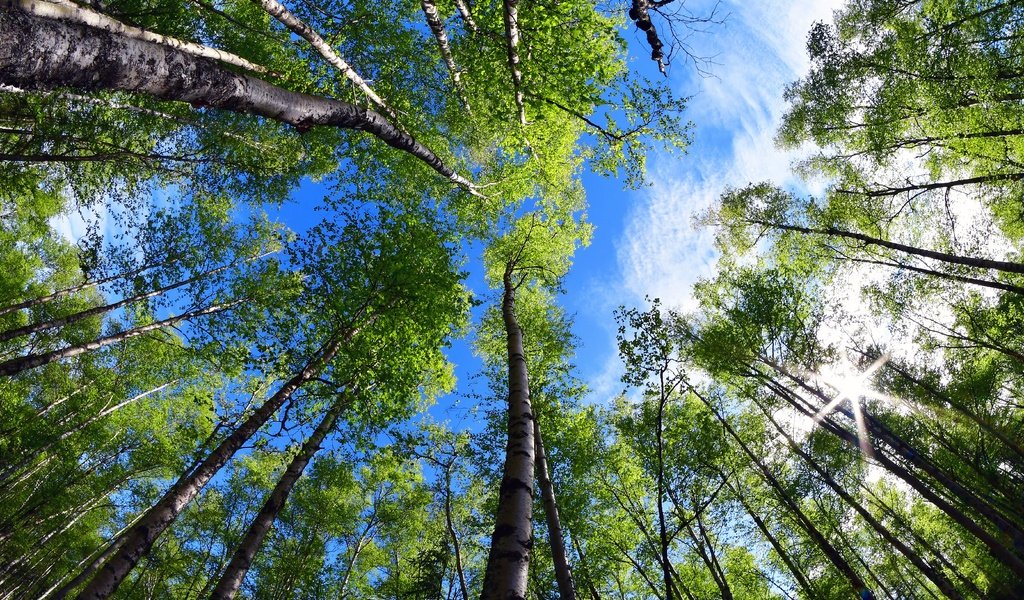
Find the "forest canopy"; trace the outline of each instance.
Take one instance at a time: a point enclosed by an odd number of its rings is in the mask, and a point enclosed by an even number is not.
[[[718,3],[699,11],[680,0],[593,3],[586,0],[300,0],[11,0],[0,11],[0,600],[80,598],[711,599],[1024,599],[1024,87],[1024,7],[1015,1],[853,0],[805,33],[809,70],[780,93],[787,105],[775,142],[804,156],[792,171],[807,182],[733,181],[697,219],[715,238],[715,267],[686,298],[659,298],[606,315],[620,357],[621,393],[598,398],[575,364],[578,341],[564,297],[576,254],[600,234],[588,220],[587,177],[597,173],[633,190],[657,181],[649,157],[683,160],[694,129],[668,68],[714,76],[715,60],[700,57],[690,36],[717,34],[728,18]],[[458,345],[473,347],[480,372],[456,377]],[[85,234],[69,237],[60,223],[85,222]],[[453,396],[477,408],[457,416]]]

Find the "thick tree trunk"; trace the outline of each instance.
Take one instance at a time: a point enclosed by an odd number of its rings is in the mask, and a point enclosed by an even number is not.
[[[11,376],[23,371],[45,365],[54,361],[72,357],[148,333],[148,332],[175,325],[193,318],[225,311],[242,302],[240,300],[229,303],[215,305],[192,311],[145,325],[99,338],[93,341],[45,353],[32,354],[9,360],[0,363],[0,376]]]
[[[551,547],[556,579],[558,586],[560,600],[575,600],[576,595],[574,582],[568,559],[552,481],[549,474],[545,451],[538,421],[534,419],[534,435],[536,451],[537,480],[541,490],[542,498],[549,535],[549,543]]]
[[[667,74],[665,65],[664,44],[660,39],[655,26],[651,20],[649,12],[652,3],[647,0],[632,0],[632,5],[629,11],[629,16],[635,23],[638,29],[644,32],[647,40],[652,52],[651,57],[657,64],[660,72],[664,75]]]
[[[0,342],[7,341],[18,337],[68,325],[80,321],[89,317],[113,311],[132,303],[161,295],[165,293],[185,286],[228,269],[232,265],[225,265],[207,271],[184,280],[155,289],[145,293],[134,295],[112,303],[87,309],[62,317],[41,322],[34,323],[0,333]]]
[[[338,418],[350,403],[351,391],[346,391],[331,407],[287,467],[259,512],[249,527],[211,595],[211,600],[228,600],[235,597],[252,562],[265,537],[285,504],[291,491],[310,460],[320,449],[324,439],[332,430]]]
[[[105,31],[33,16],[16,9],[3,7],[0,15],[0,83],[35,90],[69,87],[84,90],[118,90],[143,93],[158,98],[260,116],[304,129],[319,125],[367,131],[390,146],[411,154],[451,181],[475,193],[472,184],[449,167],[428,148],[396,127],[378,113],[345,102],[288,91],[251,76],[232,72],[213,61],[154,43],[124,37]]]
[[[122,547],[78,596],[78,600],[97,600],[109,597],[138,562],[148,551],[159,535],[171,525],[180,513],[200,492],[209,481],[252,436],[280,409],[293,393],[319,374],[334,357],[343,344],[354,336],[357,330],[352,328],[344,335],[336,335],[309,361],[303,369],[289,380],[239,427],[213,450],[200,465],[169,490],[126,535],[127,538]]]
[[[509,376],[508,438],[494,531],[491,542],[481,596],[481,600],[525,600],[528,582],[528,572],[532,542],[532,515],[535,447],[532,409],[530,401],[527,367],[524,351],[523,336],[515,315],[515,289],[512,283],[512,269],[507,267],[503,280],[504,286],[502,314],[506,332]]]
[[[161,35],[124,24],[108,16],[78,5],[70,0],[13,0],[24,11],[43,17],[77,23],[104,30],[127,37],[168,46],[195,55],[234,65],[244,69],[260,73],[267,73],[266,68],[231,53],[190,42]]]

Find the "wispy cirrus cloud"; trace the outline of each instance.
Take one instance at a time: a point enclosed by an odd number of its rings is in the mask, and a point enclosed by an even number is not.
[[[677,64],[672,85],[682,94],[692,94],[687,114],[696,124],[695,139],[686,157],[656,157],[651,161],[653,186],[634,195],[617,248],[621,296],[639,300],[646,295],[662,298],[666,304],[686,309],[693,307],[692,288],[697,279],[711,275],[715,265],[714,232],[696,225],[693,215],[709,208],[726,188],[768,179],[783,185],[793,183],[789,168],[796,155],[776,148],[773,141],[786,106],[782,96],[786,85],[801,76],[809,66],[805,51],[806,33],[815,21],[828,20],[843,1],[801,0],[787,3],[759,0],[751,2],[725,2],[723,8],[729,15],[726,24],[701,37],[700,53],[714,59],[713,77],[700,79],[685,64]]]

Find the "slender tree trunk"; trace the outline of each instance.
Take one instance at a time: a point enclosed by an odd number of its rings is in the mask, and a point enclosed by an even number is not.
[[[23,371],[39,367],[61,359],[69,358],[113,344],[146,334],[148,332],[175,325],[193,318],[225,311],[241,303],[241,300],[228,303],[214,305],[158,321],[145,325],[99,338],[93,341],[45,353],[31,354],[0,363],[0,376],[11,376]]]
[[[1024,448],[1009,437],[987,419],[979,415],[966,405],[923,380],[914,376],[908,371],[895,364],[891,360],[886,363],[885,367],[924,390],[936,400],[947,404],[960,414],[978,426],[983,431],[994,437],[1011,450],[1018,456],[1018,461],[1024,460]]]
[[[1020,263],[962,256],[920,248],[833,227],[823,228],[812,228],[782,223],[774,223],[756,220],[750,220],[752,224],[809,235],[831,236],[858,241],[868,245],[874,245],[891,249],[907,254],[933,259],[947,263],[967,266],[982,269],[998,270],[1009,273],[1024,274],[1024,264]]]
[[[457,95],[466,111],[471,114],[470,106],[461,82],[461,72],[454,61],[446,31],[438,13],[434,0],[421,0],[421,8],[430,29],[438,45],[440,52],[451,77]]]
[[[836,249],[829,247],[841,259],[857,263],[878,265],[923,274],[932,277],[994,289],[1024,295],[1024,287],[1014,285],[991,280],[964,276],[916,266],[895,261],[876,260],[851,256],[847,255]]]
[[[874,454],[875,461],[885,469],[909,485],[967,531],[987,546],[994,557],[1018,576],[1024,578],[1024,561],[980,525],[976,519],[967,515],[938,494],[915,474],[893,461],[883,452],[876,448]],[[828,416],[820,420],[818,424],[854,448],[860,449],[858,437],[833,421]],[[816,415],[814,408],[797,401],[785,387],[775,383],[770,389],[803,414],[812,418]]]
[[[452,540],[456,574],[458,579],[462,600],[469,600],[469,594],[465,576],[460,541],[454,525],[451,497],[452,493],[451,488],[451,462],[445,468],[445,496],[444,503],[446,527]]]
[[[772,488],[819,548],[833,565],[844,575],[856,595],[866,588],[863,580],[840,553],[825,537],[792,499],[770,470],[750,449],[725,418],[719,414],[711,402],[695,390],[691,390],[704,403],[729,434],[737,443],[753,465],[757,467],[763,478]]]
[[[578,539],[574,536],[570,535],[579,563],[585,584],[592,600],[602,600],[593,582],[593,576],[587,564],[582,547]]]
[[[815,598],[819,596],[801,568],[797,565],[778,539],[770,530],[764,521],[734,486],[728,484],[726,478],[726,484],[736,497],[764,536],[796,580],[800,588],[804,590],[807,598]],[[720,473],[725,479],[726,473]]]
[[[518,118],[521,125],[527,125],[522,84],[522,72],[520,66],[520,56],[518,52],[520,37],[520,31],[518,27],[518,0],[503,0],[503,19],[505,28],[507,57],[513,83],[515,103],[517,108]]]
[[[939,571],[923,560],[919,554],[909,547],[880,522],[863,506],[861,502],[848,493],[811,455],[804,451],[780,425],[766,408],[759,403],[755,402],[765,415],[768,420],[783,437],[792,451],[803,459],[833,491],[861,516],[883,539],[897,550],[906,558],[940,590],[949,600],[962,600],[962,596],[945,576]]]
[[[125,400],[112,407],[107,408],[71,429],[62,433],[56,438],[46,443],[41,447],[24,453],[23,458],[18,464],[14,465],[0,473],[0,485],[5,484],[9,478],[30,465],[39,455],[97,421],[130,404],[175,384],[176,380],[151,389]]]
[[[109,597],[138,562],[149,550],[159,535],[171,525],[180,513],[199,493],[206,484],[255,433],[280,409],[293,393],[319,374],[334,357],[344,343],[351,339],[358,330],[351,329],[343,335],[336,335],[308,362],[304,368],[290,379],[240,426],[217,446],[195,470],[168,491],[126,535],[127,539],[120,550],[106,564],[78,596],[78,600],[97,600]]]
[[[659,561],[661,565],[667,600],[674,600],[671,569],[671,565],[669,561],[669,543],[667,527],[664,511],[665,494],[664,471],[664,451],[663,428],[664,411],[667,400],[665,391],[664,370],[659,372],[659,392],[656,428],[657,443],[656,450],[657,469],[656,478],[656,502],[659,532]]]
[[[515,313],[515,288],[512,283],[512,264],[506,268],[503,279],[504,287],[502,313],[506,334],[509,376],[508,438],[494,531],[491,542],[481,596],[481,600],[525,600],[528,583],[528,571],[532,542],[532,514],[534,470],[534,427],[522,331],[518,324]]]
[[[886,425],[870,414],[865,414],[865,422],[868,432],[891,448],[907,462],[925,472],[957,499],[986,518],[1001,531],[1012,538],[1020,547],[1024,547],[1024,531],[987,502],[966,488],[934,464],[923,454],[889,429]],[[764,362],[808,392],[826,402],[833,400],[822,392],[791,373],[774,361],[767,358]],[[838,411],[849,417],[853,416],[847,410],[837,407]]]
[[[228,600],[235,597],[251,564],[265,537],[285,504],[290,493],[310,460],[319,451],[324,439],[332,430],[338,418],[349,405],[351,392],[347,390],[343,396],[337,399],[288,466],[263,506],[249,527],[211,595],[211,600]]]
[[[534,419],[534,434],[538,483],[541,491],[549,537],[560,600],[575,600],[576,596],[575,586],[568,559],[552,481],[549,475],[545,451],[538,421]]]
[[[723,600],[733,600],[734,597],[728,583],[727,576],[718,559],[711,538],[704,525],[701,516],[701,511],[696,511],[695,518],[697,524],[701,542],[697,543],[698,550],[702,557],[705,561],[720,591]],[[693,535],[692,526],[687,524],[689,530],[694,541],[698,542],[697,537]]]
[[[921,192],[939,189],[951,189],[959,186],[1007,181],[1012,182],[1024,179],[1024,173],[998,173],[955,180],[922,184],[910,184],[899,187],[888,187],[875,190],[858,191],[852,190],[836,190],[841,193],[859,195],[863,195],[870,198],[895,196],[907,192]]]
[[[353,84],[376,105],[381,108],[394,123],[398,123],[397,115],[389,105],[372,90],[367,82],[315,31],[276,0],[252,0],[258,4],[268,13],[287,27],[294,33],[305,40],[329,63],[336,68]]]
[[[479,29],[472,16],[468,6],[464,0],[454,0],[455,5],[460,14],[470,31],[474,33],[478,33]]]
[[[212,61],[150,42],[137,40],[95,29],[33,16],[16,9],[0,8],[0,29],[6,34],[0,38],[0,83],[35,90],[68,87],[84,90],[118,90],[143,93],[158,98],[256,115],[304,129],[319,125],[367,131],[388,145],[411,154],[454,183],[474,192],[472,184],[449,167],[431,150],[393,125],[380,114],[345,102],[288,91],[257,78],[233,72]]]
[[[165,293],[185,286],[228,269],[231,265],[225,265],[207,271],[184,280],[158,288],[148,292],[132,296],[112,303],[83,310],[63,317],[35,323],[0,333],[0,342],[8,341],[17,337],[28,335],[42,331],[68,325],[95,315],[107,313],[133,303],[161,295]]]
[[[166,265],[173,261],[163,261],[158,263],[146,265],[126,272],[113,275],[92,281],[89,281],[44,295],[0,308],[0,316],[19,310],[35,307],[60,298],[66,297],[75,293],[117,280],[135,276],[147,270]]]

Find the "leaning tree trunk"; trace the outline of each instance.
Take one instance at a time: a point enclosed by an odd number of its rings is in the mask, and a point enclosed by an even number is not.
[[[215,305],[192,311],[145,325],[99,338],[89,342],[49,352],[33,354],[8,360],[0,363],[0,376],[11,376],[26,370],[45,365],[57,360],[72,357],[129,339],[143,335],[151,331],[175,325],[193,318],[225,311],[242,302],[235,301],[230,303]]]
[[[526,596],[530,555],[532,544],[532,516],[534,465],[534,427],[522,333],[515,315],[515,288],[512,284],[512,272],[510,268],[505,271],[502,314],[506,332],[508,360],[508,439],[502,481],[500,486],[495,527],[492,537],[481,596],[481,600],[524,600]]]
[[[116,274],[90,281],[86,281],[76,285],[40,296],[32,298],[0,308],[0,315],[41,305],[51,301],[71,295],[75,293],[114,281],[135,276],[147,270],[168,264],[173,261],[168,260],[152,264],[144,265],[126,272]]]
[[[118,35],[111,32],[30,15],[18,9],[3,6],[0,14],[0,83],[33,90],[67,87],[83,90],[117,90],[141,93],[165,100],[188,102],[197,107],[203,106],[256,115],[295,126],[301,130],[319,125],[367,131],[388,145],[411,154],[454,183],[474,192],[474,185],[449,167],[431,150],[375,112],[346,102],[293,92],[246,74],[236,73],[211,60],[195,56],[170,47]]]
[[[891,459],[877,447],[874,453],[874,460],[883,468],[902,480],[989,548],[991,555],[1019,577],[1024,577],[1024,561],[982,526],[979,521],[952,504],[914,473]],[[798,401],[787,388],[762,374],[758,374],[758,379],[765,383],[773,392],[803,414],[813,419],[817,413],[815,408]],[[819,425],[854,448],[861,448],[857,437],[827,416],[819,420]]]
[[[765,482],[771,487],[819,548],[838,571],[843,574],[856,595],[866,588],[864,581],[837,549],[825,537],[790,496],[771,471],[747,445],[729,423],[727,419],[719,413],[708,399],[694,390],[694,394],[704,403],[729,434],[733,438],[750,461],[757,468]]]
[[[898,551],[935,585],[949,600],[962,600],[962,596],[947,578],[939,571],[922,559],[919,553],[911,548],[874,517],[861,503],[842,487],[814,457],[803,450],[775,419],[767,408],[755,401],[768,420],[783,437],[792,451],[803,459],[831,489],[862,517],[881,537]]]
[[[1020,263],[957,255],[916,247],[833,227],[821,228],[811,228],[783,223],[776,223],[758,220],[750,220],[752,224],[809,235],[831,236],[858,241],[866,245],[874,245],[898,251],[910,255],[933,259],[945,263],[961,265],[982,269],[998,270],[1009,273],[1024,274],[1024,263]]]
[[[210,480],[251,437],[280,409],[293,393],[319,374],[334,357],[344,342],[348,341],[356,333],[357,329],[351,329],[344,335],[337,335],[324,346],[307,364],[303,369],[289,380],[239,427],[213,450],[195,470],[168,491],[127,534],[121,549],[102,569],[78,596],[78,600],[97,600],[109,597],[138,562],[149,550],[159,535],[172,524],[180,513],[199,493]]]
[[[778,539],[770,530],[764,521],[740,493],[739,489],[729,484],[725,473],[720,474],[725,478],[725,482],[761,532],[786,566],[808,598],[814,598],[818,596],[807,577]]]
[[[576,600],[575,586],[568,560],[562,529],[552,482],[550,478],[543,442],[538,422],[534,419],[534,431],[536,452],[537,479],[541,489],[542,497],[556,577],[560,600]]]
[[[338,418],[349,404],[351,392],[346,390],[343,396],[336,400],[286,469],[263,506],[249,527],[215,588],[210,596],[211,600],[228,600],[235,597],[252,562],[266,535],[284,506],[291,491],[310,460],[320,449],[323,441],[333,428]]]
[[[42,321],[5,331],[0,333],[0,342],[8,341],[15,338],[69,325],[93,316],[110,312],[130,304],[158,296],[172,290],[180,288],[223,271],[233,266],[229,264],[211,269],[183,280],[157,288],[147,292],[127,297],[111,303],[82,310],[72,314],[46,321]]]

